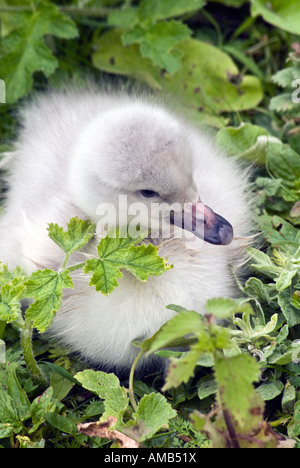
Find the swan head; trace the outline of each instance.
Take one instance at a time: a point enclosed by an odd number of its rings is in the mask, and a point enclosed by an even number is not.
[[[195,146],[192,142],[192,135],[185,123],[162,108],[154,105],[144,104],[139,101],[127,103],[105,110],[94,118],[80,131],[72,152],[69,185],[75,203],[85,215],[98,225],[119,228],[131,226],[132,231],[151,231],[151,237],[167,237],[173,230],[188,232],[192,235],[214,244],[229,244],[233,237],[233,229],[229,222],[202,203],[194,178],[194,158]]]

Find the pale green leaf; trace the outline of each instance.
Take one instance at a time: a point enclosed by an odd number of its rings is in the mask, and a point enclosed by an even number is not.
[[[138,25],[133,29],[126,32],[123,36],[123,41],[124,45],[128,45],[136,43],[140,44],[141,55],[152,60],[153,64],[167,70],[168,72],[172,73],[178,70],[181,65],[181,59],[182,53],[177,50],[174,51],[174,47],[180,42],[190,36],[191,32],[187,26],[178,21],[170,21],[156,24],[145,30]]]
[[[95,67],[108,72],[126,75],[143,81],[155,89],[162,90],[171,95],[184,107],[189,107],[190,112],[200,109],[204,112],[214,114],[225,111],[238,111],[256,107],[263,97],[261,85],[256,77],[246,75],[236,82],[229,77],[239,76],[239,71],[229,55],[209,43],[190,38],[179,43],[175,46],[182,54],[182,67],[176,72],[172,74],[167,73],[161,74],[161,69],[153,64],[150,60],[142,57],[137,44],[133,44],[124,48],[120,39],[122,31],[114,30],[102,35],[96,43],[96,50],[92,57]]]
[[[278,85],[284,88],[291,88],[292,82],[300,76],[300,68],[299,68],[295,66],[290,66],[286,68],[281,70],[280,70],[272,76],[271,80]],[[291,99],[291,95],[289,95],[290,97],[290,101]]]
[[[170,357],[169,361],[169,365],[168,370],[165,381],[162,391],[165,391],[171,388],[176,388],[183,383],[187,383],[190,378],[194,375],[194,371],[197,364],[202,353],[197,348],[193,348],[188,352],[181,354],[183,355],[179,358]]]
[[[213,315],[219,319],[224,319],[234,315],[238,313],[246,313],[250,314],[254,312],[253,311],[249,303],[246,302],[242,303],[237,300],[226,298],[213,298],[206,301],[205,308],[208,313]]]
[[[70,219],[70,220],[67,226],[66,232],[62,227],[60,227],[56,224],[51,223],[48,228],[49,236],[64,252],[69,254],[85,246],[94,235],[94,227],[89,221],[85,220],[81,220],[77,217]]]
[[[182,311],[170,319],[164,324],[156,335],[148,351],[149,354],[154,352],[161,348],[166,347],[176,340],[183,337],[187,335],[198,333],[203,327],[203,319],[200,314],[193,311],[182,310]]]
[[[161,257],[159,257],[157,247],[150,244],[146,245],[134,246],[141,241],[141,238],[132,238],[129,236],[123,239],[118,235],[114,238],[107,236],[102,239],[98,247],[98,258],[87,260],[83,269],[85,273],[92,273],[90,285],[95,287],[97,291],[101,291],[104,294],[108,294],[119,285],[117,279],[122,278],[121,268],[131,272],[137,278],[142,281],[146,281],[150,275],[158,276],[170,268]]]
[[[14,322],[23,323],[20,300],[22,298],[25,288],[24,284],[17,278],[9,283],[7,283],[0,288],[0,319],[8,323]]]
[[[229,410],[237,422],[242,426],[250,407],[251,395],[254,391],[253,382],[257,382],[259,379],[260,372],[258,363],[249,354],[242,354],[227,358],[218,357],[215,361],[215,377],[218,387],[219,397],[222,403],[222,408]]]
[[[216,136],[216,141],[219,147],[231,156],[234,156],[238,158],[255,161],[261,163],[265,162],[267,146],[269,141],[269,133],[263,128],[253,124],[245,123],[238,127],[225,127],[219,130]]]
[[[52,270],[46,269],[33,272],[25,283],[26,289],[25,295],[29,298],[34,298],[35,300],[26,311],[26,321],[32,320],[35,327],[42,333],[49,327],[56,313],[60,309],[63,293],[63,289],[74,287],[71,277],[69,275],[68,271],[58,272]]]
[[[176,412],[167,401],[165,397],[159,393],[151,393],[143,396],[138,405],[137,411],[132,415],[135,421],[134,430],[138,432],[138,437],[141,442],[151,438],[160,429],[168,424],[169,420],[175,417],[177,413]]]
[[[129,401],[126,390],[122,387],[120,385],[119,379],[113,374],[108,374],[101,371],[86,370],[76,374],[75,378],[81,383],[83,387],[97,394],[102,399],[104,399],[104,403],[105,411],[101,418],[104,420],[111,415],[119,419],[123,414],[127,408]]]

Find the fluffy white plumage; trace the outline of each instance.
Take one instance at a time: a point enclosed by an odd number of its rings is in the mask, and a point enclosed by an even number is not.
[[[75,290],[65,295],[62,309],[55,318],[48,333],[93,364],[120,368],[130,366],[137,350],[130,344],[131,340],[149,337],[174,314],[165,307],[171,302],[202,313],[204,303],[212,296],[233,296],[235,289],[228,264],[243,261],[245,238],[250,232],[251,215],[245,192],[248,177],[232,160],[221,154],[210,139],[171,110],[150,98],[117,93],[110,94],[92,90],[69,91],[44,94],[22,110],[20,117],[22,127],[9,168],[9,188],[4,213],[0,220],[0,260],[12,268],[20,264],[28,273],[40,268],[59,268],[65,255],[48,237],[47,226],[50,221],[65,226],[71,217],[94,220],[98,204],[105,201],[117,203],[119,194],[128,195],[128,204],[142,200],[141,190],[151,190],[159,193],[163,199],[171,202],[196,202],[199,197],[207,205],[230,222],[234,230],[234,240],[228,245],[213,245],[207,242],[189,245],[182,239],[161,239],[159,253],[175,267],[159,277],[150,277],[146,283],[141,283],[130,274],[125,272],[118,288],[108,296],[103,296],[88,285],[89,279],[74,272]],[[84,255],[94,255],[96,243],[92,243]]]

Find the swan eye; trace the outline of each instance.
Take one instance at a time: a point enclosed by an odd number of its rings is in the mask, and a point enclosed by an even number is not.
[[[156,197],[160,195],[157,192],[149,190],[141,190],[141,193],[143,197],[147,198]]]

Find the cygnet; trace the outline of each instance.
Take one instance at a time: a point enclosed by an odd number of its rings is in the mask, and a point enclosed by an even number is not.
[[[78,355],[89,364],[107,369],[129,369],[138,351],[130,342],[152,336],[175,312],[165,307],[169,304],[176,304],[203,314],[206,301],[213,297],[230,297],[235,295],[235,285],[229,267],[243,262],[247,237],[251,229],[251,210],[247,197],[248,175],[232,158],[223,154],[203,131],[180,115],[172,106],[148,95],[122,92],[108,92],[89,87],[87,91],[70,89],[42,94],[23,107],[19,116],[21,128],[13,153],[9,156],[7,175],[8,190],[0,223],[0,261],[11,269],[19,265],[28,273],[44,268],[59,269],[64,259],[64,253],[48,236],[47,225],[54,222],[65,228],[70,218],[77,216],[99,224],[99,207],[110,204],[116,207],[115,213],[119,213],[120,199],[126,200],[127,211],[117,215],[114,223],[120,227],[120,219],[133,220],[133,206],[146,206],[147,215],[138,217],[140,228],[153,228],[152,237],[145,238],[145,242],[153,242],[159,247],[159,254],[174,266],[160,276],[150,276],[146,282],[141,282],[128,272],[124,271],[118,287],[106,297],[89,285],[90,277],[74,270],[72,274],[76,289],[65,292],[61,309],[56,315],[46,335]],[[155,204],[176,207],[169,214],[170,235],[164,235],[161,229],[162,220],[152,219],[151,206]],[[80,255],[85,259],[98,256],[96,248],[99,238],[95,234],[95,239],[79,254],[71,256],[68,266],[77,263]],[[190,222],[184,220],[184,212],[190,214]]]

